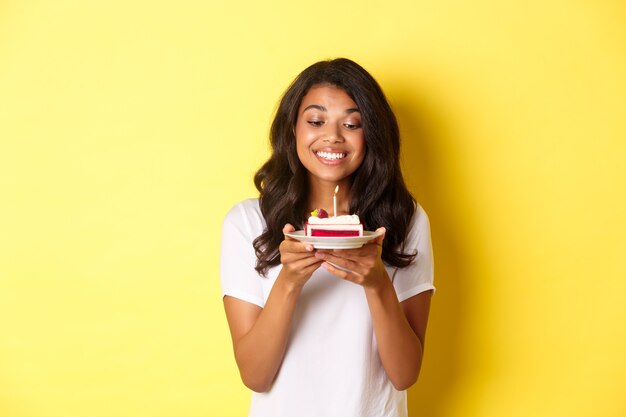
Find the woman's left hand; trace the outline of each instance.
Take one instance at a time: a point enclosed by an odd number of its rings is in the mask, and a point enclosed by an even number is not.
[[[383,226],[375,231],[383,233],[374,240],[366,244],[360,248],[352,249],[328,250],[317,250],[315,256],[326,261],[321,265],[333,274],[339,277],[366,287],[374,288],[383,284],[388,278],[381,258],[382,246],[386,231]],[[338,266],[344,269],[337,268]]]

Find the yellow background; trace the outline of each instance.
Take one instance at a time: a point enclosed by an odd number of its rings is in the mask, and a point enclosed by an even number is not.
[[[449,1],[372,1],[262,2],[3,0],[0,5],[0,409],[1,417],[166,416],[244,416],[250,395],[239,381],[219,293],[218,262],[221,219],[234,202],[256,195],[250,178],[268,155],[267,130],[279,96],[299,71],[319,59],[346,55],[364,65],[381,83],[398,115],[404,137],[403,162],[410,187],[431,216],[438,292],[434,298],[422,376],[409,393],[411,415],[432,417],[625,416],[626,342],[626,228],[624,215],[626,179],[626,8],[623,1]]]

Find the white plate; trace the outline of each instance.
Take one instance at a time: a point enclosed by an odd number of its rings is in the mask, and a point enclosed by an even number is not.
[[[306,236],[304,229],[290,233],[285,235],[304,243],[310,243],[317,249],[347,249],[360,248],[366,243],[381,235],[381,232],[371,231],[364,231],[362,236],[338,237],[322,237]]]

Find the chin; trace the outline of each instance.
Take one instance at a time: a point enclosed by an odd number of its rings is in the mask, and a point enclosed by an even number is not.
[[[351,176],[351,174],[330,174],[316,173],[312,173],[310,172],[309,174],[312,178],[324,181],[337,183]]]

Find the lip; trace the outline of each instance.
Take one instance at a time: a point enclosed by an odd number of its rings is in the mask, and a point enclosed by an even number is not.
[[[316,150],[312,150],[313,156],[321,163],[325,165],[333,166],[341,164],[347,160],[349,155],[349,152],[343,149],[324,147]],[[347,155],[343,158],[335,160],[331,160],[323,158],[317,155],[318,152],[341,153],[343,153]]]
[[[347,150],[341,148],[327,147],[322,147],[320,148],[314,149],[313,152],[326,152],[343,153],[347,153]]]

